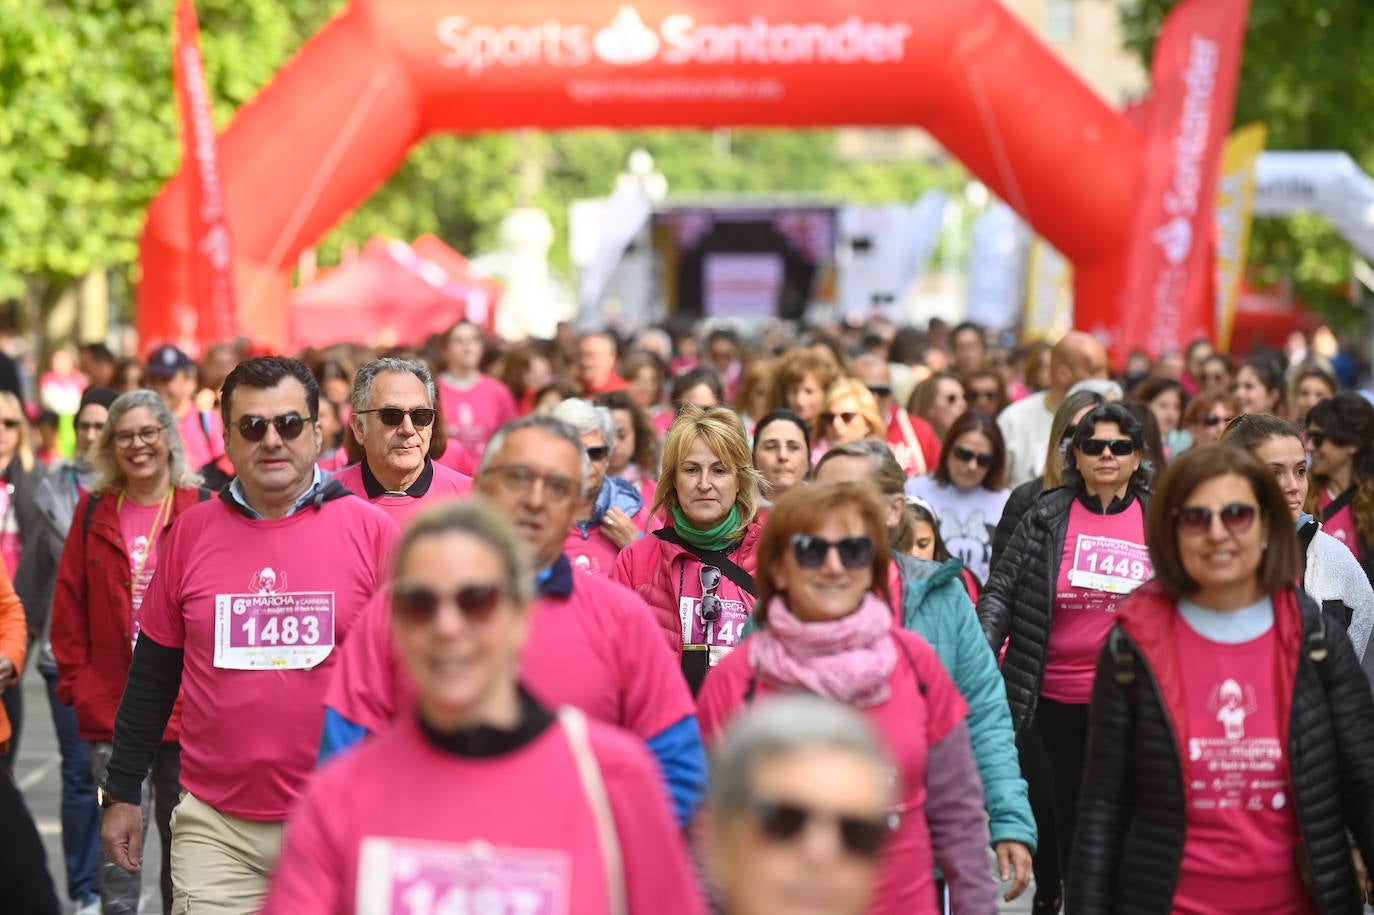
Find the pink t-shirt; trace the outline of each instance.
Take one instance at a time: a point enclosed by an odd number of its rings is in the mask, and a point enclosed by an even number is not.
[[[201,412],[193,407],[179,422],[178,427],[182,440],[187,465],[194,471],[224,455],[223,424],[219,413],[212,411]],[[206,422],[202,426],[202,416]]]
[[[1176,631],[1188,713],[1186,759],[1187,838],[1172,911],[1186,915],[1221,915],[1232,912],[1308,913],[1315,910],[1298,871],[1298,847],[1300,843],[1275,680],[1276,638],[1273,629],[1258,638],[1238,644],[1217,643],[1204,638],[1180,618]]]
[[[1059,571],[1041,694],[1052,700],[1072,704],[1088,704],[1098,658],[1121,601],[1154,573],[1144,540],[1143,515],[1139,501],[1134,499],[1126,509],[1114,514],[1097,514],[1076,500],[1072,503]]]
[[[575,525],[565,539],[564,552],[575,569],[609,577],[612,573],[619,550],[615,543],[604,533],[600,526],[590,530],[585,538]]]
[[[399,535],[394,521],[362,500],[345,496],[276,520],[250,520],[219,498],[186,509],[160,545],[159,565],[141,609],[142,633],[162,646],[184,650],[181,780],[183,787],[224,813],[252,821],[284,820],[315,764],[323,721],[324,694],[339,652],[365,603],[382,588],[391,552]]]
[[[287,839],[263,911],[269,915],[322,915],[492,912],[548,915],[610,912],[608,883],[597,819],[579,775],[572,745],[561,723],[553,723],[526,745],[496,757],[466,757],[436,748],[410,716],[354,753],[325,767],[313,781],[287,827]],[[605,788],[623,862],[623,882],[628,912],[685,915],[705,912],[705,905],[655,764],[642,744],[620,730],[589,720],[589,742]]]
[[[455,444],[460,445],[471,455],[480,458],[485,449],[487,442],[499,427],[519,416],[517,404],[509,389],[499,381],[487,375],[479,375],[475,383],[466,389],[453,385],[445,375],[438,378],[438,392],[451,448]]]
[[[520,660],[521,680],[534,696],[549,707],[573,705],[593,718],[625,728],[646,740],[694,713],[693,702],[673,653],[666,645],[650,610],[634,592],[598,575],[569,572],[573,592],[566,598],[548,594],[532,604],[530,633]],[[326,698],[326,705],[347,720],[375,733],[384,730],[400,711],[411,706],[415,689],[396,655],[391,632],[389,597],[381,593],[366,609],[356,636],[346,645]]]
[[[126,554],[129,558],[132,599],[132,616],[130,633],[135,643],[140,629],[140,608],[157,564],[157,548],[161,533],[170,515],[170,507],[159,503],[151,505],[140,505],[125,499],[119,508],[119,523]]]
[[[422,475],[410,489],[408,495],[391,494],[381,490],[380,484],[373,484],[376,495],[371,495],[364,477],[361,462],[347,467],[334,474],[334,478],[353,493],[365,499],[391,516],[402,529],[414,515],[445,500],[469,496],[472,488],[472,478],[430,460],[431,473]]]
[[[901,630],[893,630],[907,650],[899,650],[897,665],[890,679],[891,697],[877,706],[862,711],[887,744],[899,767],[901,824],[884,852],[880,878],[868,915],[934,915],[937,911],[933,880],[934,860],[924,811],[927,749],[943,740],[967,716],[967,706],[931,646],[917,634]],[[698,718],[708,746],[718,744],[734,718],[745,710],[745,697],[754,674],[749,659],[751,641],[747,639],[706,678],[698,703]],[[777,691],[760,681],[755,687],[754,702]]]
[[[22,552],[22,543],[12,489],[4,478],[0,478],[0,557],[4,563],[11,582],[14,582]]]
[[[1358,530],[1353,515],[1351,504],[1347,503],[1328,519],[1322,521],[1322,529],[1345,545],[1358,560],[1360,555]],[[1327,491],[1323,490],[1318,497],[1318,507],[1324,513],[1327,507],[1334,501]]]

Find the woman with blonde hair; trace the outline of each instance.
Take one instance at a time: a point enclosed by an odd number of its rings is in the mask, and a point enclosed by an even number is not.
[[[665,526],[623,548],[614,567],[613,578],[636,591],[652,607],[669,643],[681,657],[685,677],[695,693],[708,670],[726,656],[737,643],[754,604],[755,552],[760,526],[756,518],[761,504],[761,476],[754,466],[747,436],[736,412],[718,406],[704,410],[686,404],[667,436],[657,491],[649,514],[664,517]]]
[[[822,411],[816,418],[813,439],[822,454],[831,446],[867,439],[885,440],[886,428],[875,397],[865,384],[853,378],[841,378],[830,385],[825,394]]]

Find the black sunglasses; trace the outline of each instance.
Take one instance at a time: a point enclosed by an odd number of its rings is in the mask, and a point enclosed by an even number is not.
[[[260,442],[265,438],[269,427],[275,428],[282,441],[290,441],[299,438],[303,431],[306,423],[315,421],[315,417],[304,418],[294,411],[271,419],[255,415],[245,415],[235,424],[241,435],[247,442]]]
[[[1258,513],[1258,506],[1241,503],[1230,503],[1214,513],[1211,508],[1203,506],[1183,506],[1176,510],[1175,515],[1179,527],[1194,533],[1202,533],[1210,530],[1214,515],[1219,517],[1225,529],[1232,533],[1243,533],[1251,527]]]
[[[892,395],[893,389],[891,385],[874,384],[867,386],[870,392],[877,398],[887,397]]]
[[[19,429],[21,425],[21,421],[14,419],[6,419],[0,420],[0,424],[6,429],[13,430]]]
[[[720,569],[713,566],[703,565],[700,571],[700,580],[703,590],[701,615],[704,622],[716,622],[720,620],[722,612],[720,599],[716,593],[723,579],[723,575]]]
[[[585,449],[590,460],[595,463],[599,463],[603,461],[607,458],[610,448],[604,446],[590,446]]]
[[[393,610],[409,622],[417,624],[426,623],[432,620],[445,600],[450,600],[457,606],[464,617],[472,622],[480,624],[490,619],[504,593],[503,586],[496,584],[475,584],[463,586],[449,595],[443,595],[425,586],[397,584],[393,590],[392,599]]]
[[[1203,423],[1209,427],[1213,427],[1219,425],[1224,425],[1229,422],[1235,417],[1227,416],[1218,416],[1214,414],[1210,414],[1203,418]]]
[[[436,418],[436,410],[432,408],[416,408],[409,410],[393,407],[385,407],[376,409],[356,411],[360,414],[377,413],[383,424],[389,427],[400,426],[407,415],[416,429],[430,426]]]
[[[1355,444],[1345,437],[1321,431],[1308,431],[1307,436],[1309,445],[1313,448],[1321,448],[1325,442],[1330,441],[1334,444],[1340,446]]]
[[[791,546],[794,558],[798,565],[803,568],[818,568],[823,565],[832,547],[836,550],[843,566],[851,570],[863,568],[872,561],[875,548],[874,540],[865,536],[844,538],[838,541],[830,541],[811,534],[797,533],[791,537]]]
[[[955,446],[953,449],[953,455],[956,460],[964,463],[975,462],[978,467],[983,469],[987,469],[991,467],[994,461],[994,454],[989,454],[979,453],[961,446]]]
[[[1124,457],[1132,454],[1136,449],[1135,443],[1128,439],[1120,439],[1106,440],[1093,438],[1085,440],[1078,446],[1080,451],[1087,456],[1099,456],[1108,448],[1114,456]]]
[[[786,802],[756,800],[750,803],[749,808],[763,835],[777,842],[790,841],[799,836],[810,821],[815,819],[837,827],[843,848],[848,854],[863,858],[874,858],[879,854],[892,829],[892,819],[889,815],[876,819],[831,814],[812,810],[800,805]]]
[[[848,425],[854,421],[860,414],[857,412],[847,411],[836,413],[822,413],[820,418],[822,427],[830,426],[838,418],[843,424]]]

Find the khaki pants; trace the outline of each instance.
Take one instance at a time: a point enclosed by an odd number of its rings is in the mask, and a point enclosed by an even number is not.
[[[173,813],[171,859],[173,890],[173,915],[195,915],[214,912],[218,915],[253,915],[259,911],[265,899],[269,878],[281,850],[284,823],[251,821],[226,815],[186,792]]]

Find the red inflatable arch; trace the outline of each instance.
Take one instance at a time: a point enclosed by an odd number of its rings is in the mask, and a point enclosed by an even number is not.
[[[295,259],[379,185],[417,143],[434,132],[476,132],[519,128],[922,125],[1075,264],[1078,301],[1112,302],[1119,289],[1141,182],[1143,135],[1081,82],[997,0],[806,0],[641,0],[620,4],[606,0],[356,0],[302,48],[264,90],[238,113],[220,140],[226,196],[234,240],[239,325],[257,339],[284,349],[291,344],[283,301]],[[144,343],[173,338],[191,297],[185,173],[172,180],[151,206],[142,242],[138,313]]]

